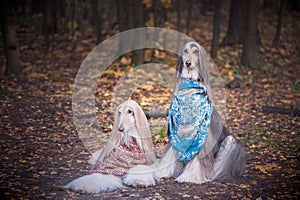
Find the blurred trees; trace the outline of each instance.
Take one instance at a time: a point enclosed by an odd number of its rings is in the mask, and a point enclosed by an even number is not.
[[[275,37],[274,37],[272,45],[273,47],[277,47],[279,43],[280,36],[281,30],[282,18],[283,14],[284,0],[280,0],[280,6],[278,14],[277,24]]]
[[[222,4],[223,0],[217,0],[215,3],[214,13],[213,30],[213,35],[211,47],[211,56],[214,60],[215,57],[216,59],[217,53],[219,42],[220,28],[221,22],[221,12]]]
[[[130,0],[126,1],[122,0],[116,0],[117,10],[118,21],[120,33],[127,30],[145,26],[145,16],[144,14],[146,9],[142,1]],[[140,50],[136,50],[132,52],[132,64],[137,65],[135,66],[140,65],[144,63],[144,50],[142,49]],[[131,39],[130,37],[131,42],[129,42],[129,43],[133,43],[134,42],[136,38],[135,37],[137,36],[132,35]],[[121,41],[120,45],[124,45],[125,44],[123,43],[128,44],[128,41],[123,41]]]
[[[245,22],[246,16],[247,2],[250,0],[231,0],[230,6],[229,21],[227,31],[227,33],[223,41],[223,45],[232,45],[238,43],[242,43],[244,38],[245,30]]]
[[[243,54],[240,62],[247,64],[252,63],[253,58],[257,58],[257,52],[261,44],[258,29],[258,16],[259,12],[268,9],[278,13],[278,17],[275,37],[273,39],[273,47],[278,46],[281,32],[281,27],[284,9],[288,9],[292,11],[299,11],[299,0],[269,0],[257,1],[245,0],[216,0],[212,1],[204,0],[199,1],[193,0],[110,0],[38,0],[24,1],[18,0],[10,1],[6,0],[2,2],[1,11],[1,26],[3,45],[5,50],[6,64],[6,73],[18,73],[21,69],[20,65],[18,41],[16,31],[17,23],[26,24],[32,26],[41,32],[44,37],[44,43],[42,46],[47,50],[53,50],[51,42],[54,34],[67,33],[71,40],[76,39],[79,34],[89,28],[93,28],[98,44],[107,37],[126,30],[134,28],[147,26],[152,27],[163,27],[177,30],[187,34],[193,34],[193,28],[203,29],[202,25],[198,23],[200,15],[214,15],[213,28],[211,41],[211,57],[216,58],[220,39],[222,45],[228,45],[233,46],[237,44],[243,45]],[[139,65],[144,63],[144,50],[139,50],[131,53],[131,60],[134,65]],[[224,21],[227,25],[227,30],[224,37],[220,38],[220,28]]]
[[[17,24],[16,23],[16,15],[13,2],[8,0],[2,1],[2,5],[0,9],[1,13],[0,12],[1,18],[1,27],[3,43],[5,56],[6,58],[6,64],[5,68],[1,70],[0,75],[4,72],[5,75],[13,73],[17,74],[21,72],[20,57],[20,50],[18,41],[16,33]]]
[[[259,41],[259,37],[257,32],[258,16],[258,9],[259,4],[258,0],[248,0],[246,6],[246,15],[244,23],[245,24],[244,29],[243,50],[242,54],[241,63],[246,65],[253,66],[257,63],[259,47],[260,42]]]

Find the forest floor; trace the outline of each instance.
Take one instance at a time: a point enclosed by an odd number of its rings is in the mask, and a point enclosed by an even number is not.
[[[227,117],[226,126],[233,135],[244,145],[247,155],[246,172],[242,178],[234,182],[212,182],[203,184],[177,183],[173,178],[161,180],[156,186],[145,188],[130,188],[97,194],[86,194],[60,189],[65,184],[78,177],[86,174],[90,168],[87,162],[90,154],[79,137],[74,124],[72,109],[72,91],[76,73],[85,57],[96,45],[93,29],[87,29],[83,34],[77,33],[77,38],[70,40],[67,33],[54,35],[51,40],[51,48],[45,54],[43,43],[43,37],[32,28],[22,27],[18,32],[22,54],[21,58],[24,69],[21,75],[2,77],[0,81],[0,150],[1,154],[0,173],[0,195],[1,199],[141,199],[299,199],[300,145],[300,108],[300,70],[299,43],[300,17],[299,13],[285,15],[281,40],[278,48],[271,48],[271,41],[275,33],[276,17],[261,16],[260,25],[261,36],[263,45],[260,50],[261,62],[254,68],[239,66],[241,54],[241,46],[221,47],[218,57],[215,61],[226,82]],[[111,105],[112,91],[117,82],[132,66],[124,65],[127,58],[116,60],[99,81],[96,95],[97,117],[104,132],[108,134],[113,122],[113,109]],[[171,89],[152,84],[136,90],[132,98],[145,107],[158,104],[168,108]],[[191,29],[191,36],[209,51],[211,38],[212,22],[212,15],[201,16],[200,24],[205,27]],[[168,59],[170,68],[175,68],[174,56],[158,52],[161,61]],[[154,137],[156,143],[165,142],[160,138]],[[5,64],[2,51],[0,64]]]

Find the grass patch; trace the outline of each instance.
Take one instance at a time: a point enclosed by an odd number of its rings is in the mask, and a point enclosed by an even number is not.
[[[154,143],[162,143],[167,142],[167,132],[168,128],[165,124],[159,131],[155,132],[153,138],[154,136]]]

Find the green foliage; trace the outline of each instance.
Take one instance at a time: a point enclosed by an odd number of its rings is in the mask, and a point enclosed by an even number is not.
[[[164,125],[160,130],[154,133],[153,139],[154,143],[163,143],[167,142],[167,129],[168,129],[166,125]]]
[[[161,139],[162,139],[166,138],[167,134],[167,129],[168,129],[166,125],[164,125],[160,130],[160,131],[155,134],[158,135],[159,135]]]

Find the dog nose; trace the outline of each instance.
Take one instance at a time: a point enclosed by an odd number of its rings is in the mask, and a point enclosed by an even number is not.
[[[185,64],[186,64],[187,67],[190,67],[191,65],[191,61],[187,60]]]
[[[124,130],[124,128],[122,124],[118,126],[118,130],[121,132],[125,131]]]

